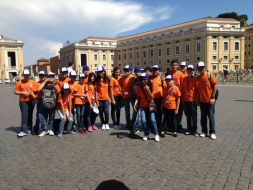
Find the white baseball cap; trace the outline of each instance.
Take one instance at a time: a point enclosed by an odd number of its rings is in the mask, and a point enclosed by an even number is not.
[[[79,78],[84,77],[85,77],[85,74],[81,73],[80,75],[79,73]]]
[[[70,74],[70,76],[77,76],[76,71],[71,71]]]
[[[40,70],[39,75],[46,75],[46,72],[45,71],[41,71]]]
[[[28,69],[24,69],[23,71],[23,75],[30,75],[30,71]]]
[[[64,89],[62,90],[70,89],[69,84],[68,83],[64,83],[62,87]]]
[[[203,62],[198,62],[197,67],[205,67],[205,63]]]
[[[104,67],[102,66],[98,66],[97,68],[97,72],[104,71]]]
[[[61,70],[61,72],[68,72],[67,68],[65,67],[64,66]]]

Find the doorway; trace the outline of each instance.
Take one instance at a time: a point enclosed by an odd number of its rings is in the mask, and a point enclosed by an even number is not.
[[[81,54],[81,66],[87,65],[87,54]]]

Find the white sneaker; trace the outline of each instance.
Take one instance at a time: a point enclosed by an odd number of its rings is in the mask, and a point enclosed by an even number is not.
[[[44,131],[38,136],[42,137],[48,134],[48,132]]]
[[[105,128],[106,130],[110,130],[109,124],[106,124]]]
[[[143,136],[143,141],[147,141],[149,137],[150,136],[145,136],[144,138]]]
[[[54,132],[51,130],[48,131],[48,132],[50,136],[54,136]]]
[[[27,136],[27,134],[23,132],[21,132],[17,134],[18,137],[22,137]]]
[[[31,132],[32,131],[28,130],[28,134],[31,134]]]
[[[201,133],[200,136],[201,137],[203,138],[207,136],[206,135],[205,133]]]
[[[105,130],[106,129],[106,125],[104,123],[102,126],[102,130]]]
[[[62,133],[60,133],[57,135],[60,139],[62,137]]]
[[[216,134],[212,133],[210,137],[211,137],[211,139],[215,140],[216,138]]]
[[[155,141],[158,142],[159,142],[159,135],[155,135]]]

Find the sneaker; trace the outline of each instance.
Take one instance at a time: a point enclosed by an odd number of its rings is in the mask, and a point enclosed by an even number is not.
[[[43,137],[45,136],[49,133],[46,131],[44,131],[38,136]]]
[[[210,137],[211,137],[211,139],[215,140],[216,138],[216,134],[212,133]]]
[[[106,130],[110,130],[109,124],[106,124],[105,127]]]
[[[82,133],[83,129],[82,128],[78,130],[78,133]]]
[[[194,133],[195,138],[196,137],[199,137],[199,134],[198,133]]]
[[[190,132],[186,131],[185,134],[186,135],[190,135]]]
[[[121,125],[118,125],[118,130],[123,130],[125,128]]]
[[[48,131],[48,132],[50,136],[54,136],[54,132],[51,130]]]
[[[106,129],[106,125],[104,123],[102,126],[102,130],[105,130]]]
[[[200,136],[201,137],[203,138],[207,136],[206,135],[205,133],[201,133]]]
[[[35,135],[39,135],[39,132],[38,131],[34,131],[30,134]]]
[[[113,127],[114,129],[118,129],[118,125],[114,125]]]
[[[27,136],[27,134],[23,132],[21,132],[17,134],[18,137],[22,137]]]
[[[93,130],[98,130],[97,126],[95,125],[92,126]]]
[[[81,131],[82,134],[85,134],[89,132],[84,128],[82,128]]]
[[[144,138],[143,136],[143,141],[147,141],[149,137],[150,136],[145,136]]]
[[[155,135],[155,141],[158,142],[159,142],[159,135]]]
[[[177,132],[174,132],[173,135],[175,137],[177,137]]]
[[[161,135],[160,135],[163,139],[165,136],[165,131],[161,131]]]
[[[67,134],[75,134],[75,132],[73,131],[68,131]]]
[[[28,134],[31,134],[31,132],[32,131],[28,130]]]
[[[60,133],[56,136],[60,138],[62,137],[62,133]]]
[[[130,133],[131,134],[135,134],[139,133],[139,129],[138,128],[134,128]]]
[[[72,131],[76,132],[76,126],[74,124],[72,127]]]
[[[92,126],[89,126],[88,128],[88,132],[92,132],[93,130],[92,131]]]

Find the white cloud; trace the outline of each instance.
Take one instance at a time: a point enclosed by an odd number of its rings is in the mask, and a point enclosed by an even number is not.
[[[169,6],[157,6],[153,7],[139,3],[128,1],[120,1],[112,0],[108,1],[102,0],[74,0],[70,1],[64,0],[36,0],[32,1],[28,0],[1,0],[0,5],[1,9],[0,14],[0,32],[5,36],[21,39],[25,43],[24,50],[25,65],[34,63],[42,54],[46,58],[56,55],[60,46],[58,42],[64,42],[67,40],[74,42],[90,36],[98,36],[113,37],[120,33],[135,29],[145,24],[170,18],[170,17],[174,9]]]

